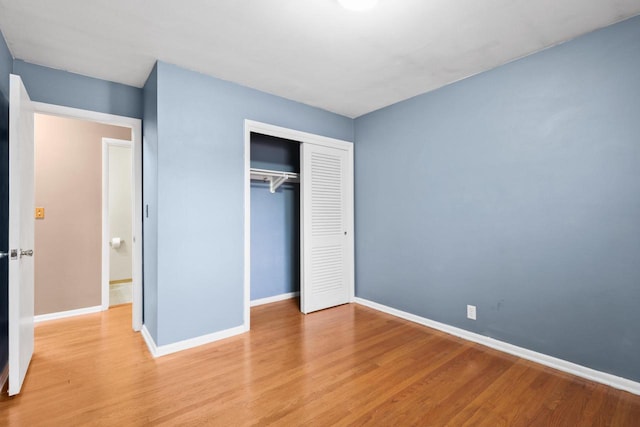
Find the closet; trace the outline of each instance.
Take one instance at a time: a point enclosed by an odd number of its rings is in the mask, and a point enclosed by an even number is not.
[[[304,314],[353,301],[354,295],[353,206],[353,145],[347,142],[247,120],[245,124],[245,168],[247,180],[245,192],[245,324],[249,325],[249,306],[300,296],[300,309]]]
[[[298,142],[252,132],[250,145],[251,183],[250,187],[251,207],[251,305],[294,297],[298,295],[300,290],[300,182],[299,178],[300,164],[300,150]]]

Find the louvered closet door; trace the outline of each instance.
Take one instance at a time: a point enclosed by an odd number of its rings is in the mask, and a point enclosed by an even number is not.
[[[349,253],[350,248],[348,232],[348,196],[350,180],[348,162],[348,151],[310,144],[301,144],[301,155],[303,167],[301,179],[302,187],[302,262],[301,311],[307,313],[331,307],[349,302],[351,294],[351,265],[353,257]]]

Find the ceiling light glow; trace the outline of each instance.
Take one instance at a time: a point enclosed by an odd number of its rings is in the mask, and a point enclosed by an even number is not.
[[[359,11],[363,11],[371,9],[377,4],[377,0],[338,0],[341,6],[348,10]]]

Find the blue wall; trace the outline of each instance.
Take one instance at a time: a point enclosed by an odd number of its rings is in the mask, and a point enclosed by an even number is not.
[[[41,102],[105,113],[136,118],[142,118],[142,90],[138,88],[54,69],[25,62],[21,60],[15,60],[13,66],[14,73],[20,75],[32,100]]]
[[[142,124],[143,128],[143,241],[143,321],[148,331],[155,337],[157,336],[157,305],[158,301],[157,294],[157,259],[158,255],[157,222],[157,184],[158,134],[157,130],[158,122],[158,104],[157,100],[158,80],[157,68],[155,65],[143,88],[143,107],[144,119]]]
[[[9,160],[8,127],[9,123],[9,76],[12,71],[13,59],[2,34],[0,32],[0,251],[8,252],[9,194],[9,172],[8,168]],[[0,260],[0,373],[3,371],[8,361],[8,257]]]
[[[270,297],[292,292],[300,292],[300,198],[299,183],[285,183],[272,194],[268,183],[251,181],[251,288],[250,295],[252,300]],[[288,140],[257,134],[251,134],[251,167],[293,172],[299,172],[300,161],[299,156],[301,146]]]
[[[640,148],[640,16],[498,68],[356,119],[356,295],[396,308],[636,381],[640,380]],[[477,305],[478,321],[466,320],[466,304]]]
[[[162,345],[243,325],[243,309],[244,119],[254,120],[346,140],[353,140],[353,123],[351,119],[171,65],[159,61],[157,65],[158,91],[157,205],[150,210],[157,211],[158,249],[157,269],[158,331],[153,337],[157,344]]]

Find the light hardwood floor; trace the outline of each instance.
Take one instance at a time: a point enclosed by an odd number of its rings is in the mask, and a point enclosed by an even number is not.
[[[293,300],[252,308],[252,332],[202,347],[155,359],[150,356],[140,335],[130,330],[131,310],[129,305],[115,307],[106,312],[36,325],[36,350],[21,396],[0,398],[0,425],[24,426],[129,425],[210,425],[219,426],[266,425],[370,425],[377,426],[440,425],[501,426],[640,426],[640,397],[549,369],[358,305],[347,305],[303,316]]]

